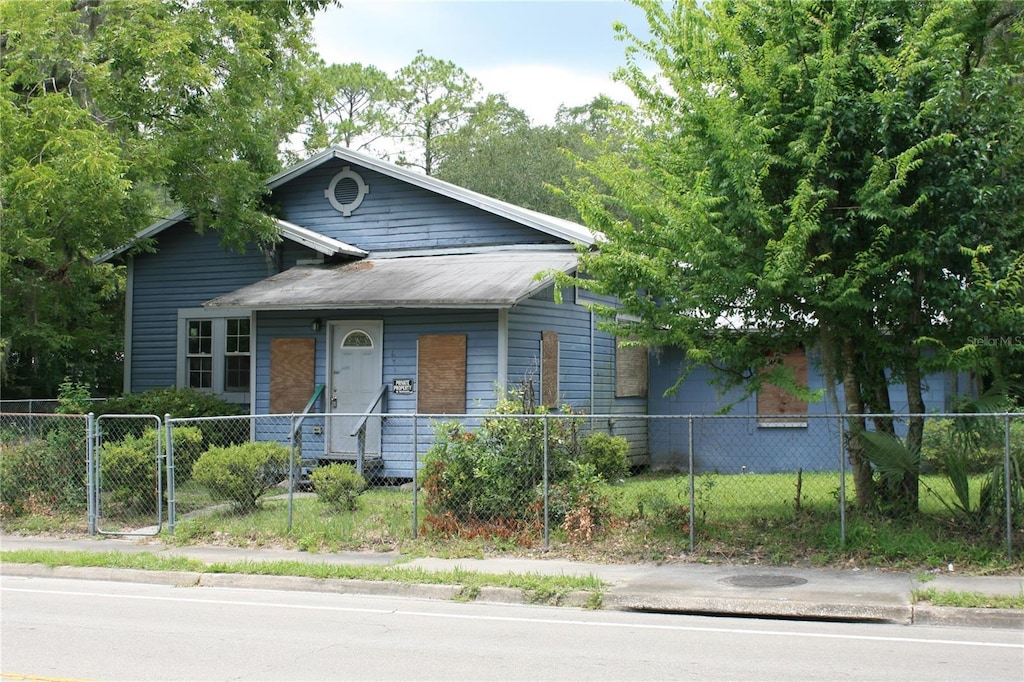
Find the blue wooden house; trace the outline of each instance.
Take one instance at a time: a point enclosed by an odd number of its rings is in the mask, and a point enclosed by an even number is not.
[[[153,253],[132,253],[129,245],[105,255],[106,260],[123,257],[127,266],[125,392],[176,386],[211,392],[244,405],[252,415],[297,413],[322,391],[313,411],[341,415],[377,414],[359,435],[353,435],[357,417],[327,417],[303,434],[305,458],[352,459],[357,451],[377,463],[380,475],[395,479],[412,476],[411,419],[383,429],[381,416],[409,414],[483,414],[506,389],[530,383],[539,402],[554,408],[564,404],[592,414],[645,414],[647,410],[647,360],[643,349],[623,348],[599,329],[582,291],[565,291],[559,300],[548,272],[576,270],[576,245],[592,245],[595,237],[579,224],[527,210],[350,150],[334,148],[316,155],[268,180],[281,240],[270,250],[251,245],[244,253],[224,251],[216,234],[199,234],[183,212],[151,225],[136,236],[156,242]],[[639,464],[646,453],[646,422],[630,420],[631,453]],[[254,437],[283,439],[281,429],[255,418]],[[429,422],[424,419],[420,450],[430,446]]]
[[[789,367],[800,384],[825,396],[820,402],[805,402],[778,388],[766,386],[753,395],[747,395],[739,388],[724,390],[715,384],[712,368],[705,366],[693,367],[678,390],[669,392],[687,365],[683,352],[677,349],[664,349],[651,356],[649,411],[656,416],[650,421],[647,463],[654,469],[685,470],[689,467],[691,441],[693,450],[693,469],[695,473],[765,473],[838,470],[846,456],[843,446],[842,420],[835,417],[846,410],[841,385],[829,391],[818,350],[800,348],[778,355],[778,360]],[[949,410],[951,396],[970,392],[970,378],[954,373],[938,373],[924,377],[924,399],[930,410]],[[904,385],[890,385],[890,396],[893,413],[906,415],[909,411]],[[897,432],[903,426],[897,420]]]

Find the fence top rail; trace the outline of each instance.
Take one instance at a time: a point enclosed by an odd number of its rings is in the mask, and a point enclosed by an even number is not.
[[[1024,418],[1024,412],[954,413],[943,412],[929,413],[873,413],[773,414],[769,415],[703,414],[654,415],[648,414],[574,413],[570,414],[558,413],[531,414],[525,413],[502,413],[498,414],[487,412],[450,414],[444,413],[391,412],[377,413],[355,412],[330,412],[326,413],[283,413],[232,415],[207,417],[174,417],[167,415],[165,419],[172,422],[193,421],[215,421],[264,419],[275,418],[281,419],[294,417],[315,418],[341,417],[352,418],[415,418],[443,420],[496,419],[512,418],[523,419],[566,419],[659,420],[744,420],[789,419],[798,420],[899,419],[922,418],[928,419],[1005,418]],[[118,415],[123,416],[153,416],[149,415]]]
[[[6,412],[0,411],[0,417],[5,418],[22,418],[61,419],[84,419],[89,416],[85,414],[44,413],[30,412]]]

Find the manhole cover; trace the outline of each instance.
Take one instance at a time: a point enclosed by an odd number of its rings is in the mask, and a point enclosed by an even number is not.
[[[805,584],[808,580],[801,578],[792,576],[773,574],[749,574],[751,575],[734,576],[722,579],[722,582],[739,587],[762,588],[787,587]]]

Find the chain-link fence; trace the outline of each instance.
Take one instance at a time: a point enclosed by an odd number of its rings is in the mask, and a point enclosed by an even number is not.
[[[796,534],[816,529],[806,541],[843,547],[849,528],[848,516],[867,506],[880,515],[909,514],[957,527],[968,541],[1004,544],[1011,561],[1024,536],[1024,414],[967,415],[805,416],[796,417],[547,415],[266,415],[186,419],[106,415],[98,417],[4,413],[0,419],[3,485],[0,511],[5,519],[34,514],[61,516],[71,528],[103,533],[149,533],[175,529],[186,519],[202,519],[208,533],[233,534],[267,522],[282,534],[327,538],[342,522],[356,525],[357,546],[375,546],[417,536],[511,538],[541,545],[588,542],[605,530],[642,520],[670,528],[683,548],[714,544],[749,545],[781,528]],[[235,524],[231,530],[213,530],[217,524]]]
[[[6,414],[10,413],[27,415],[29,414],[44,415],[55,414],[61,405],[61,400],[56,398],[48,399],[4,399],[0,400],[0,414]],[[90,403],[94,405],[103,402],[107,398],[89,398]]]
[[[39,516],[59,519],[70,530],[84,532],[87,528],[87,514],[89,494],[88,463],[90,440],[89,418],[85,416],[32,413],[0,413],[0,519],[5,520],[26,516]]]

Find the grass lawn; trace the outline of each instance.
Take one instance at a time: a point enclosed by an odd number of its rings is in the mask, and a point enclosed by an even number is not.
[[[846,480],[846,538],[840,537],[840,481],[835,473],[805,472],[801,474],[705,474],[694,478],[695,523],[692,530],[695,546],[690,550],[690,481],[686,475],[639,475],[602,488],[605,509],[589,542],[571,542],[564,530],[552,524],[547,554],[591,561],[623,563],[676,560],[818,566],[873,566],[915,571],[955,564],[960,573],[1003,573],[1023,570],[1024,528],[1017,520],[1013,537],[1015,561],[1007,561],[1004,526],[971,526],[955,518],[937,496],[954,499],[943,477],[927,476],[922,478],[920,515],[899,521],[855,511],[853,479]],[[413,493],[394,489],[371,489],[360,496],[355,512],[335,511],[310,494],[295,496],[290,529],[287,498],[279,495],[264,500],[259,510],[243,514],[213,502],[202,488],[191,482],[177,487],[177,525],[173,536],[164,529],[162,540],[180,544],[216,544],[297,548],[314,553],[347,550],[398,551],[407,556],[465,557],[503,554],[535,555],[545,551],[541,523],[517,534],[477,529],[472,537],[437,537],[423,531],[423,495],[416,517],[421,529],[414,533]],[[84,533],[88,529],[84,514],[33,514],[4,520],[4,531],[27,534]]]

